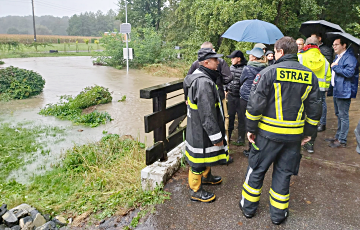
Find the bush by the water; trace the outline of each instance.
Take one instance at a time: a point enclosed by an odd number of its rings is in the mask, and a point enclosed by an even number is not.
[[[0,61],[0,65],[4,64],[5,62],[1,60]]]
[[[45,84],[45,80],[37,73],[33,71],[11,66],[0,70],[0,99],[4,100],[15,99],[22,99],[27,98],[31,96],[37,95],[41,93],[43,89]]]
[[[64,95],[60,97],[60,102],[56,104],[47,104],[45,108],[41,110],[39,114],[44,115],[56,116],[56,117],[72,121],[76,124],[81,124],[86,125],[91,127],[95,127],[101,124],[105,124],[107,121],[111,121],[111,116],[106,112],[102,112],[94,111],[90,113],[83,113],[83,109],[85,109],[96,105],[108,103],[112,101],[112,96],[108,89],[101,86],[93,86],[91,87],[87,87],[75,97],[68,95]]]

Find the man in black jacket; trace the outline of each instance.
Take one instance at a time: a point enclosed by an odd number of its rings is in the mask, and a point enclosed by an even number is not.
[[[232,74],[230,78],[224,75],[224,81],[226,85],[227,93],[228,104],[229,122],[229,126],[228,130],[229,134],[229,143],[230,143],[232,132],[234,129],[235,114],[237,113],[238,117],[238,139],[236,143],[238,145],[244,145],[244,137],[241,137],[240,130],[240,122],[239,118],[240,114],[240,96],[239,92],[240,88],[240,79],[243,69],[247,62],[243,54],[240,50],[236,50],[226,57],[231,58],[232,66],[231,64],[230,69]]]
[[[245,217],[250,218],[254,216],[260,201],[264,177],[269,167],[273,164],[272,184],[269,193],[271,219],[274,224],[281,224],[288,216],[290,177],[298,173],[301,157],[300,151],[302,145],[309,141],[316,128],[321,116],[321,103],[318,80],[315,74],[308,68],[298,63],[297,50],[297,45],[294,39],[290,37],[283,37],[276,42],[274,47],[276,63],[261,71],[253,81],[246,113],[246,126],[248,139],[253,145],[249,155],[249,165],[242,192],[242,197],[239,205]]]
[[[221,59],[223,58],[218,58],[219,63],[217,67],[217,71],[220,73],[218,77],[215,82],[218,87],[219,94],[221,99],[223,103],[223,107],[225,119],[225,126],[227,138],[229,136],[228,132],[229,122],[229,118],[226,100],[225,99],[224,80],[224,78],[230,78],[231,76],[231,72],[229,67],[225,60]],[[192,74],[195,70],[199,68],[199,61],[197,60],[193,62],[193,63],[189,70],[187,75],[188,75]],[[201,46],[202,50],[204,48],[209,48],[211,49],[215,52],[214,48],[211,42],[204,42]],[[187,92],[185,90],[185,101],[187,96]]]
[[[324,36],[320,33],[316,34],[312,34],[311,37],[316,37],[318,39],[319,43],[319,48],[321,52],[325,57],[329,63],[332,63],[333,61],[334,56],[334,52],[332,48],[324,44],[322,39],[323,37]]]

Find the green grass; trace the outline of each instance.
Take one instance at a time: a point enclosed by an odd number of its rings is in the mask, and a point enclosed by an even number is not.
[[[39,112],[40,115],[53,116],[63,119],[70,120],[76,124],[80,124],[92,127],[96,127],[107,122],[112,120],[110,114],[103,112],[93,111],[87,114],[83,114],[83,110],[87,108],[95,105],[108,103],[112,101],[112,97],[108,89],[100,86],[94,86],[92,87],[87,87],[75,97],[64,95],[60,97],[60,102],[56,104],[47,104],[46,107]]]
[[[2,123],[0,126],[0,182],[5,180],[9,175],[11,171],[18,169],[23,166],[37,159],[32,156],[38,152],[43,153],[47,153],[48,151],[46,147],[50,137],[59,139],[64,132],[64,130],[56,127],[46,126],[35,126],[30,123],[20,123],[16,125],[12,125],[8,123]]]
[[[19,49],[9,51],[5,50],[0,50],[0,58],[13,58],[36,57],[46,57],[51,56],[49,57],[55,56],[53,57],[62,56],[91,56],[95,55],[95,50],[103,50],[103,47],[101,45],[97,46],[96,44],[89,44],[89,48],[85,43],[78,43],[78,52],[76,52],[76,43],[68,43],[64,44],[52,44],[49,46],[44,47],[42,46],[38,46],[36,51],[34,47],[28,47],[22,44]],[[60,53],[49,53],[49,50],[58,50]]]
[[[0,194],[2,202],[7,203],[9,208],[24,202],[34,206],[39,210],[46,213],[52,213],[53,215],[61,213],[66,216],[76,216],[86,212],[92,213],[92,216],[98,219],[109,217],[115,213],[122,214],[126,213],[129,209],[141,207],[142,210],[149,210],[152,205],[162,203],[165,199],[169,199],[169,194],[158,187],[153,191],[145,191],[141,189],[141,169],[145,167],[145,157],[143,144],[130,139],[122,139],[116,134],[106,134],[99,142],[95,142],[79,146],[75,146],[65,152],[62,164],[56,165],[53,170],[48,172],[44,175],[36,176],[30,185],[23,185],[14,181],[0,182]],[[132,224],[133,227],[137,224],[138,218]]]

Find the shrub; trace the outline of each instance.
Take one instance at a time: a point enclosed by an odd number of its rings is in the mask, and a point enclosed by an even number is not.
[[[27,98],[31,96],[37,95],[41,93],[43,89],[45,84],[45,80],[37,73],[33,71],[24,69],[17,68],[15,67],[11,66],[0,70],[0,98],[2,99],[6,98],[11,99],[22,99]]]
[[[105,124],[107,121],[111,121],[111,116],[106,112],[102,112],[94,111],[90,113],[86,114],[82,114],[82,110],[90,107],[95,105],[108,103],[112,101],[112,97],[108,89],[101,86],[94,86],[92,87],[87,87],[75,97],[68,95],[64,95],[60,97],[60,102],[56,104],[47,104],[45,108],[40,111],[39,114],[44,115],[56,116],[61,119],[65,119],[73,121],[76,124],[81,124],[86,125],[91,127],[95,127],[101,124]]]

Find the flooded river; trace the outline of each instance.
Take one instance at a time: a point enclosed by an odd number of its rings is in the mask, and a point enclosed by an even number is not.
[[[148,75],[139,70],[130,70],[128,76],[125,70],[118,70],[110,67],[100,66],[93,66],[92,61],[90,57],[42,57],[40,58],[29,58],[5,59],[5,64],[1,67],[13,66],[28,69],[38,72],[46,81],[45,87],[42,94],[32,98],[23,100],[16,100],[4,103],[0,102],[0,111],[1,121],[15,123],[25,121],[30,121],[36,124],[59,126],[66,129],[64,136],[66,140],[55,145],[51,145],[51,153],[46,157],[38,155],[39,159],[31,165],[26,167],[26,175],[42,171],[36,169],[40,164],[48,166],[59,158],[60,153],[65,149],[77,144],[83,144],[92,141],[98,141],[102,136],[103,130],[121,135],[131,135],[143,142],[148,146],[153,142],[153,134],[144,134],[144,116],[152,112],[152,99],[140,99],[140,89],[168,82],[177,80],[177,78],[166,77],[157,77]],[[114,120],[104,125],[94,128],[90,128],[82,126],[75,126],[69,121],[65,121],[52,117],[46,117],[38,114],[39,110],[49,103],[57,103],[60,95],[76,95],[87,86],[92,86],[96,84],[110,89],[113,97],[112,103],[97,106],[97,111],[107,111]],[[17,180],[22,182],[27,181],[27,177],[23,175],[19,178],[19,172],[14,172],[14,176]],[[170,105],[180,101],[183,97],[179,97],[168,101]],[[125,94],[126,96],[126,102],[118,102]],[[78,131],[81,128],[82,132]]]

